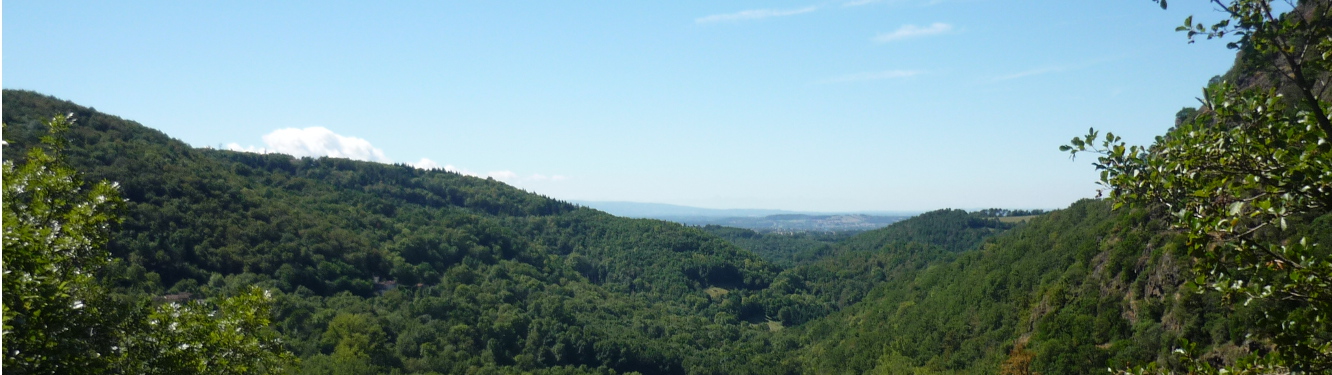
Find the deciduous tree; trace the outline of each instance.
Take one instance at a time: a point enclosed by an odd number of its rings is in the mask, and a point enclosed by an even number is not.
[[[1330,106],[1325,97],[1332,58],[1332,15],[1327,1],[1305,1],[1284,14],[1276,12],[1270,0],[1213,1],[1227,17],[1208,26],[1188,18],[1178,30],[1187,32],[1190,39],[1240,36],[1228,45],[1242,52],[1236,71],[1247,75],[1245,81],[1224,80],[1204,88],[1201,109],[1149,146],[1130,146],[1110,132],[1101,137],[1095,129],[1060,148],[1073,154],[1090,151],[1098,156],[1094,164],[1115,206],[1132,205],[1153,207],[1176,228],[1187,234],[1189,252],[1195,259],[1196,284],[1224,292],[1234,304],[1259,300],[1267,306],[1265,326],[1255,329],[1271,353],[1245,362],[1230,370],[1287,368],[1296,371],[1322,372],[1332,370],[1332,258],[1328,248],[1289,231],[1292,222],[1309,220],[1327,214],[1332,204],[1332,123]],[[1212,366],[1195,360],[1197,371],[1208,371]],[[1278,77],[1264,82],[1260,77]]]

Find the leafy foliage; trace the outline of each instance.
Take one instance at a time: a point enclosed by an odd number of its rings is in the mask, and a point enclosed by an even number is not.
[[[123,359],[117,372],[137,374],[283,374],[295,358],[283,348],[275,333],[269,329],[271,297],[269,293],[256,287],[250,287],[245,293],[215,301],[191,301],[181,304],[175,302],[158,305],[136,320],[121,344],[119,350]]]
[[[1325,2],[1303,2],[1288,14],[1276,15],[1270,1],[1238,0],[1227,3],[1214,1],[1229,17],[1208,27],[1189,18],[1179,30],[1187,32],[1190,40],[1200,35],[1211,39],[1237,33],[1242,39],[1229,45],[1245,52],[1242,61],[1257,71],[1271,71],[1281,82],[1243,87],[1225,80],[1205,88],[1202,109],[1150,146],[1129,146],[1109,132],[1102,139],[1095,130],[1060,149],[1074,153],[1091,152],[1099,154],[1095,165],[1115,204],[1158,208],[1177,229],[1187,234],[1189,254],[1196,259],[1197,284],[1209,286],[1234,299],[1268,301],[1261,337],[1275,347],[1263,368],[1286,367],[1296,371],[1332,371],[1332,252],[1291,229],[1292,223],[1324,216],[1332,205],[1332,145],[1327,142],[1332,129],[1328,102],[1322,97],[1332,62],[1332,8]],[[1197,371],[1211,371],[1210,365],[1200,365]],[[1281,91],[1294,92],[1294,101]]]
[[[74,373],[91,372],[108,367],[115,343],[113,334],[118,328],[114,311],[115,307],[99,298],[102,293],[91,274],[108,260],[103,249],[111,226],[119,220],[113,213],[121,202],[112,184],[103,182],[85,189],[75,172],[63,163],[59,156],[64,144],[58,134],[70,126],[66,116],[58,116],[48,124],[56,134],[42,140],[51,150],[39,147],[31,148],[27,155],[28,162],[17,166],[10,160],[4,161],[4,292],[4,329],[5,367],[13,371],[39,373]]]
[[[4,364],[7,371],[19,373],[133,373],[137,374],[246,373],[282,373],[291,359],[268,330],[268,298],[266,293],[253,288],[248,294],[218,300],[220,311],[203,302],[182,306],[174,304],[153,304],[127,296],[114,297],[93,277],[107,265],[108,255],[104,249],[111,228],[120,222],[118,211],[124,206],[114,183],[101,182],[85,187],[77,173],[65,164],[63,133],[69,129],[72,121],[68,116],[57,116],[47,124],[52,132],[42,140],[42,147],[30,147],[23,164],[4,163],[4,316]]]

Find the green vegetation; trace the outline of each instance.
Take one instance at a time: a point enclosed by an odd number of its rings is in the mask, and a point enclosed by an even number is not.
[[[104,234],[114,259],[86,283],[105,296],[186,303],[145,303],[140,316],[200,323],[198,311],[236,312],[227,298],[251,298],[252,338],[261,337],[266,324],[300,361],[296,372],[314,374],[399,373],[789,373],[938,371],[995,372],[1002,368],[1026,368],[1048,373],[1081,372],[1088,368],[1136,366],[1155,360],[1178,369],[1170,354],[1181,337],[1208,348],[1241,348],[1255,313],[1223,309],[1219,295],[1179,292],[1190,278],[1182,239],[1167,234],[1142,211],[1112,213],[1105,201],[1088,201],[1017,224],[958,210],[935,210],[881,229],[853,235],[776,235],[722,227],[693,228],[669,222],[619,218],[519,191],[501,183],[444,172],[336,159],[307,159],[189,148],[141,126],[31,92],[5,91],[7,158],[22,166],[47,132],[42,113],[72,113],[79,121],[66,132],[68,165],[91,179],[119,181],[124,223]],[[222,343],[187,339],[193,335],[161,336],[156,340],[212,350]],[[1325,234],[1328,218],[1301,230]],[[254,286],[271,293],[269,305],[262,302]],[[726,241],[748,245],[775,263]],[[151,351],[133,351],[125,357],[150,358]]]
[[[962,210],[940,210],[922,214],[907,221],[879,230],[868,232],[844,242],[844,251],[875,251],[894,244],[902,244],[912,242],[935,245],[949,252],[960,252],[974,248],[986,238],[1013,227],[996,219],[968,213]]]
[[[1149,146],[1129,146],[1109,132],[1102,139],[1094,129],[1062,150],[1100,154],[1095,165],[1116,206],[1149,207],[1157,217],[1186,234],[1188,254],[1195,259],[1196,284],[1222,292],[1228,304],[1257,302],[1264,307],[1254,339],[1270,346],[1225,371],[1271,371],[1332,372],[1332,252],[1319,245],[1318,237],[1310,238],[1291,226],[1325,216],[1332,207],[1332,120],[1327,116],[1326,81],[1332,72],[1332,4],[1311,1],[1301,2],[1294,10],[1279,15],[1267,0],[1237,0],[1226,3],[1215,1],[1228,17],[1208,27],[1189,18],[1181,28],[1191,40],[1202,35],[1209,39],[1239,34],[1243,38],[1228,45],[1242,52],[1235,71],[1267,77],[1265,82],[1238,82],[1223,78],[1204,89],[1203,107],[1181,119],[1181,124]],[[1186,358],[1195,372],[1219,371],[1210,362]]]
[[[762,233],[753,230],[715,225],[706,225],[700,229],[756,254],[766,260],[780,266],[787,267],[814,260],[821,256],[832,252],[832,248],[840,241],[853,237],[860,232],[806,232],[784,233]]]
[[[1191,298],[1176,300],[1175,288],[1182,277],[1172,265],[1176,257],[1170,236],[1160,237],[1141,214],[1112,214],[1102,201],[1083,201],[984,242],[976,251],[964,252],[890,280],[872,291],[864,301],[824,320],[809,323],[802,341],[811,345],[804,357],[808,372],[865,372],[900,373],[911,371],[939,372],[958,371],[997,372],[1010,354],[1028,350],[1035,353],[1023,367],[1042,373],[1081,373],[1119,363],[1144,363],[1170,351],[1169,343],[1181,335],[1208,336],[1209,329],[1229,332],[1233,324],[1219,317],[1216,322],[1197,317],[1214,317],[1209,304]]]
[[[107,266],[100,284],[123,293],[208,298],[236,294],[256,285],[273,293],[273,324],[288,349],[303,359],[300,371],[310,373],[377,373],[396,369],[406,373],[551,370],[581,372],[683,373],[700,371],[733,356],[720,348],[747,353],[766,346],[767,326],[740,320],[741,300],[747,292],[765,288],[780,270],[752,254],[694,228],[662,221],[624,219],[526,193],[498,182],[443,172],[336,159],[309,159],[194,149],[133,123],[30,92],[6,91],[4,97],[8,160],[20,161],[46,132],[46,113],[71,113],[79,121],[66,132],[68,164],[90,178],[116,180],[126,201],[121,227],[109,233],[108,249],[121,261]],[[731,291],[725,298],[711,299],[703,291],[711,286]],[[751,368],[772,368],[760,362]]]
[[[185,303],[151,303],[145,295],[111,293],[94,277],[107,266],[108,256],[105,249],[110,229],[121,221],[117,214],[124,204],[114,184],[103,181],[84,186],[76,172],[65,165],[63,133],[70,128],[69,119],[58,115],[48,123],[51,135],[42,138],[41,147],[29,147],[24,163],[16,165],[7,157],[3,167],[4,191],[4,291],[3,318],[4,368],[15,373],[101,374],[106,373],[157,374],[226,374],[283,373],[293,359],[268,328],[270,296],[254,286],[228,296]]]
[[[1185,28],[1193,35],[1243,34],[1241,64],[1209,86],[1202,109],[1181,111],[1177,127],[1148,147],[1128,147],[1112,135],[1079,137],[1064,151],[1096,152],[1110,200],[1083,200],[1059,211],[938,210],[859,234],[779,234],[716,226],[692,227],[665,221],[621,218],[526,192],[493,180],[380,163],[195,149],[135,123],[32,92],[4,90],[4,294],[4,369],[18,373],[603,374],[985,373],[1050,374],[1103,372],[1108,368],[1144,372],[1326,372],[1329,368],[1329,252],[1323,247],[1332,237],[1330,151],[1323,112],[1329,108],[1307,84],[1329,78],[1326,58],[1286,56],[1293,46],[1330,50],[1327,4],[1304,2],[1289,15],[1269,18],[1265,1],[1230,2],[1234,23]],[[1252,77],[1288,77],[1271,83]]]

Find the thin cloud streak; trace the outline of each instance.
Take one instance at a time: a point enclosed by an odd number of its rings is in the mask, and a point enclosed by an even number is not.
[[[696,18],[695,23],[699,24],[710,23],[734,21],[760,19],[765,18],[789,16],[812,12],[817,10],[818,6],[811,6],[803,8],[783,10],[779,9],[755,9],[726,14],[717,14]]]
[[[1068,68],[1060,66],[1055,66],[1051,67],[1048,67],[1033,69],[1021,72],[997,77],[992,80],[996,82],[1004,81],[1039,75],[1066,71]]]
[[[953,32],[956,29],[952,25],[945,23],[940,23],[936,22],[928,26],[924,27],[909,24],[902,26],[893,32],[880,34],[873,38],[873,40],[880,43],[884,43],[906,39],[937,35]]]
[[[852,1],[846,2],[841,5],[844,7],[852,7],[866,5],[880,2],[882,0],[856,0]]]
[[[866,81],[905,78],[914,77],[924,72],[917,70],[887,70],[889,71],[867,72],[845,75],[826,79],[818,82],[823,84],[834,83],[840,83]]]
[[[1052,73],[1060,73],[1079,70],[1104,63],[1123,59],[1126,56],[1110,56],[1087,61],[1077,64],[1065,64],[1049,65],[1042,67],[996,77],[990,81],[997,82],[1022,78]]]

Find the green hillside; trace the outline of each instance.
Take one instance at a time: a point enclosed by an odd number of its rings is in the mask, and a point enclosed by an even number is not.
[[[198,297],[226,294],[253,283],[279,292],[275,325],[311,374],[332,368],[379,372],[392,367],[408,372],[457,373],[469,368],[528,369],[570,366],[651,373],[681,373],[717,359],[716,347],[761,339],[768,331],[734,319],[737,308],[702,292],[713,286],[741,292],[766,287],[778,270],[752,254],[696,229],[662,221],[624,219],[524,192],[496,181],[401,166],[327,158],[309,159],[193,148],[138,124],[32,92],[4,91],[6,160],[22,160],[23,151],[45,132],[42,123],[55,114],[72,113],[77,122],[69,133],[69,162],[89,180],[115,180],[128,201],[124,223],[112,236],[110,251],[122,260],[107,279],[126,289],[157,295],[186,292]],[[373,337],[352,352],[369,353],[367,358],[343,356],[344,324]]]
[[[84,107],[31,92],[4,91],[6,160],[22,160],[23,150],[45,133],[42,122],[54,113],[73,113],[77,122],[67,135],[69,161],[90,181],[115,180],[128,202],[108,247],[117,259],[100,278],[120,294],[207,297],[235,295],[254,284],[276,293],[272,328],[301,360],[299,373],[654,373],[815,373],[994,372],[1017,365],[1044,373],[1080,373],[1157,361],[1169,364],[1178,338],[1184,338],[1233,359],[1253,326],[1255,309],[1224,309],[1216,293],[1197,294],[1180,285],[1191,278],[1180,240],[1141,210],[1112,212],[1105,201],[1088,201],[1016,224],[955,210],[935,211],[848,238],[780,237],[724,227],[693,228],[663,221],[621,218],[525,192],[496,181],[410,167],[328,158],[302,158],[191,148],[156,131]],[[1328,217],[1301,228],[1304,233],[1327,237]]]
[[[950,252],[960,252],[972,249],[986,238],[1014,226],[992,218],[969,214],[965,211],[944,209],[921,214],[909,220],[877,230],[867,232],[843,242],[844,251],[875,251],[889,245],[913,242],[931,244],[942,248]]]
[[[21,168],[34,147],[61,154],[80,179],[33,180],[36,188],[6,184],[6,271],[23,268],[22,278],[7,277],[5,312],[6,366],[16,372],[161,373],[238,368],[234,373],[361,374],[616,374],[921,374],[933,373],[1080,374],[1145,367],[1146,372],[1217,373],[1220,366],[1266,373],[1323,373],[1332,369],[1331,294],[1332,258],[1324,245],[1332,239],[1329,118],[1303,78],[1271,83],[1283,67],[1270,62],[1285,50],[1244,42],[1237,68],[1208,86],[1204,108],[1182,110],[1176,125],[1150,147],[1125,146],[1117,137],[1092,131],[1062,150],[1095,155],[1109,199],[1083,200],[1057,211],[937,210],[856,235],[766,234],[742,229],[623,218],[523,191],[498,181],[403,165],[193,148],[149,127],[31,91],[3,91],[6,178],[34,170]],[[43,202],[41,188],[81,183],[104,194],[114,180],[124,207],[110,194],[88,196],[108,208],[90,209],[64,197]],[[1303,1],[1292,14],[1312,14],[1316,23],[1281,26],[1332,36],[1332,5]],[[210,341],[200,347],[171,342],[180,319]],[[64,133],[51,134],[47,122],[66,113],[76,122]],[[1264,85],[1280,85],[1280,92],[1314,98],[1291,105]],[[220,350],[211,366],[182,352]],[[49,311],[71,312],[68,321],[94,330],[69,330]],[[1325,83],[1329,64],[1317,60],[1307,69]],[[1232,26],[1188,28],[1192,37]],[[24,354],[14,343],[21,344],[58,355]],[[31,254],[45,248],[70,249],[70,254]],[[37,206],[9,205],[14,197],[34,200]],[[31,276],[64,274],[78,283]],[[64,257],[63,263],[39,264],[43,256]],[[10,285],[38,286],[17,292]]]
[[[1092,369],[1144,363],[1166,354],[1176,336],[1189,335],[1222,342],[1243,339],[1229,336],[1235,325],[1215,316],[1215,304],[1198,295],[1177,292],[1180,276],[1170,236],[1162,236],[1139,214],[1112,214],[1105,202],[1083,201],[988,241],[975,251],[965,252],[887,281],[871,291],[862,303],[804,327],[802,341],[811,344],[802,354],[808,371],[821,373],[866,372],[898,373],[910,370],[995,372],[1019,343],[1036,354],[1031,367],[1042,373],[1083,373]],[[1222,331],[1220,337],[1210,337],[1208,331]]]
[[[704,231],[717,236],[727,241],[752,252],[764,259],[784,267],[789,267],[797,264],[814,260],[823,255],[829,254],[837,243],[856,236],[859,232],[805,232],[783,233],[763,233],[748,229],[715,225],[707,225],[700,228]]]

